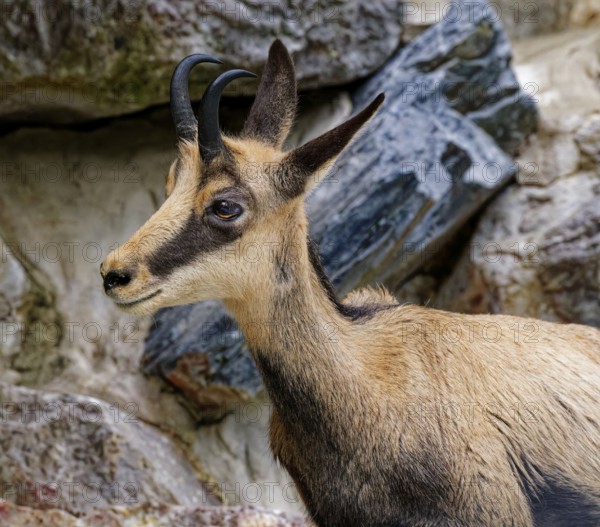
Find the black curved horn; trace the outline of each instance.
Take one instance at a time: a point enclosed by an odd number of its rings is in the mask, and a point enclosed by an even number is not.
[[[242,77],[256,77],[256,75],[248,71],[236,69],[224,72],[211,82],[206,89],[201,101],[198,118],[199,122],[198,131],[198,139],[201,157],[205,161],[209,161],[226,149],[222,139],[219,124],[219,104],[222,93],[226,86],[235,79]]]
[[[171,111],[177,138],[194,142],[197,135],[197,121],[192,108],[189,96],[189,78],[191,71],[197,64],[204,63],[222,64],[222,61],[208,55],[202,54],[195,54],[185,57],[177,66],[172,77],[170,87],[170,99]]]

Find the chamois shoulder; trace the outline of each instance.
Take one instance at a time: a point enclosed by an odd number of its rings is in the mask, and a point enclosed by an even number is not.
[[[355,320],[371,318],[378,313],[392,309],[400,306],[397,299],[392,296],[384,287],[373,288],[367,287],[349,293],[339,305],[342,312],[346,315]]]
[[[374,288],[372,287],[367,287],[357,290],[351,292],[346,295],[343,300],[344,304],[355,306],[368,305],[383,305],[387,307],[391,305],[399,305],[398,300],[389,293],[383,286]]]

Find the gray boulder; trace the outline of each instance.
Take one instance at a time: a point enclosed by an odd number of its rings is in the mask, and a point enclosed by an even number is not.
[[[216,505],[220,502],[203,483],[201,477],[187,460],[183,452],[168,436],[145,424],[138,417],[136,404],[112,405],[94,398],[38,391],[0,383],[0,499],[37,509],[59,509],[76,515],[111,506],[136,507],[149,504],[168,503],[191,507],[197,506]]]
[[[355,107],[360,108],[381,90],[388,94],[385,104],[366,132],[351,146],[328,177],[310,197],[308,204],[312,233],[320,248],[326,270],[341,294],[358,286],[383,282],[395,289],[411,276],[499,190],[515,175],[515,166],[509,155],[535,127],[536,113],[532,100],[521,91],[510,67],[511,47],[499,23],[486,15],[485,2],[478,2],[473,17],[446,18],[413,40],[355,94]],[[206,419],[219,419],[232,403],[256,393],[263,386],[238,328],[217,301],[161,310],[147,340],[144,361],[144,370],[178,380],[176,384],[200,403]],[[202,394],[218,391],[220,403],[202,405]],[[189,364],[203,364],[202,368],[190,368]]]
[[[520,68],[529,74],[528,81],[538,85],[540,121],[537,131],[519,157],[520,172],[517,185],[513,185],[500,195],[482,215],[470,241],[462,250],[457,264],[432,298],[433,305],[455,311],[511,314],[567,323],[579,323],[600,327],[600,208],[600,90],[595,72],[600,49],[600,34],[592,29],[519,42],[515,50],[521,57]],[[528,336],[535,339],[534,330]]]
[[[242,67],[258,73],[264,65],[268,48],[276,36],[281,37],[294,55],[302,89],[337,85],[365,77],[380,67],[398,47],[401,35],[400,0],[375,0],[363,3],[340,0],[254,3],[231,0],[166,2],[160,1],[138,2],[126,0],[87,2],[20,0],[4,5],[0,25],[0,75],[3,79],[0,116],[4,121],[68,122],[129,113],[168,101],[169,79],[176,63],[189,53],[207,53],[218,57],[230,66]],[[212,65],[194,71],[192,96],[197,99],[203,89],[219,70]],[[253,93],[255,82],[237,84],[229,94]]]
[[[29,527],[33,525],[40,527],[130,527],[134,525],[149,527],[166,527],[175,525],[179,527],[229,527],[234,525],[241,527],[301,527],[305,525],[300,517],[250,506],[240,507],[188,507],[168,505],[152,506],[144,506],[132,508],[116,507],[94,510],[84,515],[76,516],[58,509],[40,510],[14,505],[9,502],[0,502],[0,524],[12,527]]]
[[[511,314],[566,323],[579,323],[600,327],[600,290],[598,279],[600,272],[600,214],[598,207],[600,192],[597,171],[579,171],[566,177],[556,179],[545,186],[527,185],[511,187],[485,211],[473,237],[450,275],[437,292],[432,303],[437,307],[463,312]]]

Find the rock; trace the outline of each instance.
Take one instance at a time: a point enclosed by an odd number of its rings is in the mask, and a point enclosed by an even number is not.
[[[576,134],[574,139],[581,156],[581,165],[585,168],[592,169],[600,167],[600,114],[596,114],[591,116],[583,125]]]
[[[403,9],[402,23],[404,31],[402,38],[404,42],[408,42],[426,28],[442,20],[451,20],[458,17],[467,18],[474,16],[477,9],[484,9],[487,16],[492,19],[501,21],[509,37],[514,41],[531,37],[552,34],[571,29],[600,28],[600,2],[596,0],[539,0],[531,1],[493,0],[483,6],[479,4],[459,3],[453,0],[419,0],[405,2]]]
[[[572,31],[567,33],[524,40],[515,45],[515,71],[525,89],[536,101],[541,111],[538,132],[531,137],[519,155],[519,164],[521,168],[520,182],[527,185],[547,185],[556,179],[574,174],[581,168],[591,169],[596,165],[598,124],[597,114],[600,109],[600,91],[597,85],[597,78],[600,73],[600,34],[596,31]]]
[[[168,505],[154,506],[143,506],[131,509],[120,507],[96,510],[78,517],[60,510],[51,510],[41,511],[0,501],[0,526],[21,527],[33,526],[44,527],[168,527],[174,525],[181,527],[228,527],[234,525],[241,527],[300,527],[304,524],[300,518],[272,511],[258,509],[251,506],[241,507],[204,507],[194,508]]]
[[[600,27],[600,2],[597,0],[577,0],[574,5],[570,15],[570,28],[579,29],[591,27]]]
[[[564,32],[560,34],[528,39],[514,45],[515,63],[515,71],[520,82],[526,92],[531,95],[542,110],[542,118],[551,122],[552,127],[556,129],[571,130],[576,127],[582,116],[594,113],[600,105],[600,90],[598,90],[598,77],[600,73],[600,32],[596,30]]]
[[[44,383],[64,368],[67,359],[59,354],[55,344],[59,338],[60,316],[55,307],[56,292],[51,282],[42,270],[38,269],[28,261],[26,252],[17,242],[0,239],[0,370],[4,372],[4,380],[11,382]],[[47,338],[39,337],[44,334]]]
[[[257,397],[221,410],[229,412],[220,422],[200,427],[190,440],[192,450],[196,458],[202,460],[202,466],[218,483],[214,490],[228,505],[250,504],[292,512],[303,510],[303,506],[294,482],[284,469],[274,460],[267,443],[267,434],[269,418],[272,410],[271,403],[263,391]]]
[[[511,186],[487,209],[459,263],[440,290],[432,303],[438,307],[464,312],[500,312],[563,322],[582,323],[600,327],[600,213],[597,208],[600,197],[600,91],[597,83],[600,34],[591,31],[573,33],[524,41],[517,46],[517,54],[522,60],[516,69],[527,76],[528,82],[537,83],[541,118],[538,132],[520,158],[519,185]]]
[[[208,53],[221,59],[229,66],[241,67],[259,73],[265,63],[268,48],[276,36],[281,37],[294,56],[302,89],[339,85],[365,77],[380,67],[399,45],[401,33],[400,0],[376,0],[362,4],[342,0],[256,3],[219,0],[211,2],[134,2],[125,0],[76,3],[65,0],[44,4],[34,0],[20,0],[4,6],[0,32],[0,74],[3,80],[0,115],[4,121],[45,123],[79,121],[129,113],[168,101],[169,80],[175,65],[182,57],[194,52]],[[208,65],[194,73],[192,96],[198,100],[203,89],[220,69]],[[228,93],[253,93],[256,82],[238,83]]]
[[[367,130],[345,153],[334,170],[308,199],[312,235],[319,244],[326,269],[341,293],[365,284],[384,281],[393,288],[403,283],[491,197],[509,181],[515,172],[515,164],[499,146],[511,152],[535,126],[536,113],[530,99],[521,92],[510,68],[510,46],[498,23],[485,17],[481,8],[479,18],[443,21],[416,38],[358,91],[355,97],[355,105],[360,108],[379,91],[387,91],[387,102]],[[146,343],[144,370],[168,377],[177,371],[177,381],[201,399],[200,392],[215,389],[221,396],[219,417],[240,400],[240,390],[250,399],[263,388],[235,322],[212,302],[193,306],[184,306],[160,311]],[[183,359],[186,364],[203,362],[202,371],[176,366]],[[206,420],[214,417],[215,407],[205,414]],[[476,123],[489,131],[490,137]]]
[[[139,403],[139,416],[148,422],[176,428],[191,425],[191,418],[159,380],[143,377],[138,367],[148,321],[134,319],[119,312],[103,292],[98,269],[101,261],[116,241],[123,241],[152,214],[164,192],[164,177],[175,154],[169,112],[165,109],[140,118],[128,119],[93,130],[23,129],[3,136],[0,149],[3,162],[0,167],[0,222],[3,241],[0,252],[9,265],[0,264],[1,273],[17,286],[20,280],[27,279],[18,294],[22,300],[15,301],[11,315],[0,323],[4,336],[17,332],[10,354],[0,356],[0,380],[54,391],[82,393],[123,405],[133,401]]]
[[[449,8],[450,0],[445,0],[441,1],[435,0],[423,0],[419,1],[412,1],[404,3],[402,11],[402,23],[403,29],[402,40],[405,45],[419,35],[429,27],[439,22],[443,19]]]
[[[600,327],[600,308],[598,280],[600,273],[600,216],[597,205],[600,194],[600,180],[597,173],[583,172],[557,179],[545,186],[513,186],[494,202],[486,212],[459,263],[440,290],[432,303],[436,307],[462,312],[511,314],[562,322],[582,323]]]
[[[152,503],[168,503],[188,506],[215,505],[220,502],[208,490],[179,447],[166,435],[140,421],[134,403],[124,407],[109,404],[93,398],[31,390],[2,383],[0,387],[0,453],[0,486],[2,499],[38,509],[60,509],[73,514],[88,513],[94,509],[115,505],[131,507]]]
[[[4,370],[10,370],[10,365],[20,350],[24,337],[24,326],[26,318],[25,313],[26,297],[32,286],[23,267],[15,255],[3,251],[0,268],[0,359]],[[0,247],[5,248],[5,241],[0,241]],[[14,381],[15,371],[11,380]]]
[[[515,2],[511,0],[501,0],[492,3],[494,11],[501,19],[509,35],[514,39],[518,39],[561,31],[569,27],[570,16],[578,0],[537,0],[533,2]]]
[[[346,120],[352,114],[352,102],[351,95],[344,91],[330,91],[319,90],[308,94],[304,94],[299,102],[299,110],[300,116],[286,140],[284,149],[288,150],[305,143],[315,138]]]

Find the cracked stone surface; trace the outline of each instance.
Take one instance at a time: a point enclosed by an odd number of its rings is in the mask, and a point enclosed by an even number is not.
[[[3,5],[0,23],[0,74],[3,80],[0,102],[0,119],[5,121],[70,122],[124,114],[167,102],[170,77],[177,62],[190,53],[207,53],[222,59],[227,66],[241,67],[259,73],[265,65],[268,47],[279,36],[289,48],[294,57],[302,89],[339,85],[365,77],[381,66],[399,46],[401,33],[400,0],[376,0],[364,3],[333,0],[322,2],[311,0],[256,3],[244,0],[201,2],[152,0],[148,2],[103,0],[93,3],[62,0],[44,4],[37,0],[19,0]],[[214,67],[198,67],[193,76],[192,97],[198,100],[203,89],[220,69]],[[254,93],[256,82],[238,83],[227,94]]]
[[[1,499],[37,509],[60,509],[75,515],[89,512],[94,509],[115,505],[134,507],[154,503],[169,503],[189,506],[216,505],[220,502],[203,484],[200,476],[188,461],[183,451],[174,444],[168,436],[142,422],[137,414],[135,406],[121,407],[88,397],[46,392],[13,386],[2,383],[0,387],[0,481]]]
[[[567,33],[522,41],[516,46],[517,70],[523,82],[535,82],[539,90],[537,94],[541,116],[539,129],[519,158],[519,185],[512,185],[486,210],[458,265],[436,296],[433,304],[452,310],[472,312],[500,312],[564,322],[582,323],[600,327],[600,214],[598,206],[600,194],[600,89],[597,82],[600,75],[600,36],[597,31]]]
[[[30,261],[18,242],[0,238],[0,363],[6,380],[28,383],[46,383],[64,369],[69,359],[60,353],[56,345],[60,339],[62,320],[55,307],[56,291],[47,275]]]
[[[40,527],[170,527],[174,525],[184,527],[306,527],[299,517],[275,511],[262,510],[251,506],[239,507],[187,507],[168,505],[131,508],[117,507],[95,510],[78,517],[63,511],[54,509],[42,511],[5,502],[0,501],[0,527],[29,527],[33,525]]]
[[[26,302],[26,295],[32,286],[23,267],[17,258],[12,254],[5,252],[2,256],[2,264],[0,268],[0,320],[2,331],[0,342],[0,355],[6,367],[21,349],[24,338],[23,333],[23,328],[25,320],[23,309]],[[2,239],[0,243],[2,247],[7,247]]]

